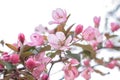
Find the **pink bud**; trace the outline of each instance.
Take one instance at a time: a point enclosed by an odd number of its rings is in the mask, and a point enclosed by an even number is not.
[[[26,60],[28,61],[24,62],[26,63],[26,67],[31,70],[36,67],[36,62],[32,59],[34,58],[30,58]]]
[[[105,44],[107,48],[112,48],[114,46],[112,41],[111,40],[107,40]]]
[[[96,16],[93,18],[93,19],[95,26],[95,27],[99,27],[100,22],[101,18]]]
[[[10,55],[10,62],[13,62],[11,63],[16,64],[20,61],[19,56],[19,55],[15,53],[15,54]]]
[[[112,22],[111,24],[111,28],[112,32],[117,31],[120,27],[120,25],[116,23]]]
[[[107,67],[111,69],[112,69],[116,66],[117,62],[118,61],[114,60],[110,62],[107,64]]]
[[[19,33],[18,38],[18,40],[22,43],[24,43],[25,39],[25,35],[23,33]]]
[[[76,26],[75,33],[77,34],[81,33],[83,29],[83,25],[80,24]]]
[[[89,59],[85,59],[87,60],[83,60],[85,61],[83,62],[85,66],[90,66],[90,60]]]
[[[43,74],[41,78],[41,80],[48,80],[48,76],[49,78],[48,74]]]

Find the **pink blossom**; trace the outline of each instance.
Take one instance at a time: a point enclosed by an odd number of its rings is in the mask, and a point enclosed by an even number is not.
[[[42,53],[37,54],[32,57],[35,62],[36,66],[37,67],[33,66],[34,67],[32,71],[32,75],[37,79],[41,78],[40,77],[40,76],[45,69],[47,64],[51,61],[51,58],[47,57],[45,57],[45,52],[40,52]]]
[[[12,64],[17,64],[20,60],[19,55],[15,53],[13,54],[11,54],[10,57],[10,62],[14,63]]]
[[[77,76],[78,78],[79,73],[77,69],[76,65],[74,65],[76,62],[76,60],[74,60],[72,61],[68,64],[64,66],[63,70],[65,75],[65,80],[74,80]],[[72,62],[75,61],[75,63]],[[77,63],[78,65],[78,60]]]
[[[111,40],[107,40],[105,43],[105,44],[107,48],[112,48],[114,46],[112,41]]]
[[[52,47],[58,50],[64,50],[69,49],[70,42],[72,41],[72,37],[70,35],[67,39],[64,33],[62,32],[56,32],[56,34],[50,34],[48,37],[48,41]]]
[[[96,15],[93,19],[94,23],[96,28],[99,27],[100,22],[101,18],[102,17],[98,17]]]
[[[47,73],[44,73],[41,78],[41,80],[48,80],[49,77]]]
[[[34,70],[32,69],[36,67],[36,62],[31,56],[30,59],[29,57],[25,63],[27,68],[31,70]]]
[[[87,41],[90,41],[96,39],[100,36],[100,31],[99,33],[98,29],[94,28],[90,26],[89,27],[85,29],[82,33],[83,38]]]
[[[84,65],[86,66],[90,66],[90,61],[91,60],[87,59],[83,61]]]
[[[25,40],[25,35],[23,33],[19,33],[18,38],[19,41],[23,44]]]
[[[120,25],[116,23],[112,22],[111,24],[111,28],[112,32],[117,31],[120,27]]]
[[[10,56],[7,52],[3,52],[2,54],[2,58],[1,59],[5,61],[9,62],[10,58]]]
[[[97,50],[97,48],[99,44],[96,40],[92,40],[89,42],[91,46],[92,46],[94,50]]]
[[[67,15],[66,11],[60,8],[55,9],[57,10],[53,10],[52,15],[52,19],[53,17],[54,21],[50,21],[49,24],[59,24],[64,23],[67,19]]]
[[[32,46],[39,46],[43,44],[44,43],[44,39],[42,35],[41,37],[41,35],[37,33],[33,33],[30,37],[30,38],[32,42],[28,42],[27,45]]]
[[[81,75],[85,80],[89,80],[91,77],[91,72],[93,72],[93,69],[90,67],[86,68],[81,74]]]
[[[83,29],[83,25],[80,24],[76,26],[75,31],[76,34],[80,34],[81,33]]]
[[[107,67],[111,69],[112,69],[116,66],[117,62],[116,60],[113,60],[107,64]]]

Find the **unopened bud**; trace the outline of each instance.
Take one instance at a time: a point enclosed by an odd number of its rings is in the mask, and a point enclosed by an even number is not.
[[[25,35],[23,33],[19,33],[18,38],[19,41],[23,44],[25,40]]]
[[[76,34],[80,34],[81,33],[83,29],[83,25],[80,24],[76,26],[75,32]]]

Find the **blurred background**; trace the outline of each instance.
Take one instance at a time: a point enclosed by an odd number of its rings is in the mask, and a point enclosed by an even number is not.
[[[34,32],[34,28],[39,25],[42,24],[42,25],[47,27],[50,29],[54,28],[56,26],[54,25],[48,25],[48,22],[52,20],[52,15],[51,17],[52,10],[54,10],[57,8],[61,8],[66,10],[68,14],[71,14],[70,18],[67,24],[68,25],[75,23],[84,25],[84,27],[92,26],[93,24],[93,17],[96,16],[101,16],[101,20],[100,29],[101,32],[105,32],[109,31],[109,23],[113,21],[115,21],[118,23],[120,23],[120,0],[0,0],[0,40],[5,40],[3,41],[12,43],[17,42],[17,35],[21,32],[25,34],[27,39],[28,40],[29,40],[29,36]],[[111,74],[104,76],[102,76],[98,74],[93,73],[92,76],[91,80],[120,80],[120,76],[119,75],[120,73],[117,68],[116,68],[111,71],[102,69],[104,70],[102,71],[109,72],[107,71],[111,72]],[[56,69],[55,66],[52,72],[53,72],[54,75],[51,75],[51,80],[60,80],[60,79],[63,74],[61,71],[58,71],[61,69],[62,65],[58,64],[54,65],[58,67],[60,66],[61,67]],[[107,59],[108,56],[119,56],[120,52],[110,52],[104,51],[99,55],[101,56],[105,55]],[[79,78],[75,80],[84,80],[83,78],[79,77]],[[115,34],[120,34],[120,31],[119,31]],[[3,49],[1,46],[0,49]],[[100,67],[101,69],[103,68],[101,67]]]

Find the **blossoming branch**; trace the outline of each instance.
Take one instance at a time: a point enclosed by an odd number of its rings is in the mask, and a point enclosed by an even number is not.
[[[66,80],[74,80],[78,77],[80,76],[84,78],[86,80],[90,80],[91,76],[92,73],[95,72],[104,75],[108,74],[109,72],[105,73],[95,68],[100,65],[105,67],[106,68],[112,69],[116,67],[120,68],[120,64],[119,63],[120,57],[115,58],[111,57],[108,62],[103,59],[105,58],[99,58],[97,57],[98,53],[98,50],[100,50],[104,48],[107,49],[114,49],[119,51],[120,50],[120,46],[115,45],[111,38],[119,37],[113,33],[118,31],[120,27],[120,24],[119,24],[115,22],[111,22],[110,27],[110,32],[104,33],[99,31],[100,27],[99,28],[100,25],[101,17],[97,17],[96,15],[93,19],[94,26],[89,26],[86,28],[81,24],[71,24],[66,30],[66,25],[69,18],[70,18],[70,14],[67,13],[67,11],[60,8],[55,9],[57,10],[53,10],[52,15],[53,20],[48,23],[51,25],[55,25],[57,26],[53,30],[49,30],[49,29],[40,25],[39,26],[35,28],[35,32],[31,34],[30,38],[31,40],[30,42],[26,40],[24,33],[20,33],[18,36],[18,40],[17,43],[7,43],[2,40],[1,39],[1,44],[3,47],[6,46],[12,50],[10,52],[1,50],[0,53],[1,53],[0,60],[0,72],[3,77],[1,78],[4,80],[50,80],[51,76],[51,71],[55,63],[61,62],[64,66],[61,71],[65,72],[64,73],[64,77],[60,77]],[[91,61],[93,61],[96,63],[93,65],[91,65]],[[57,57],[59,59],[54,59]],[[47,66],[50,65],[50,67]],[[118,43],[120,42],[119,40]]]

